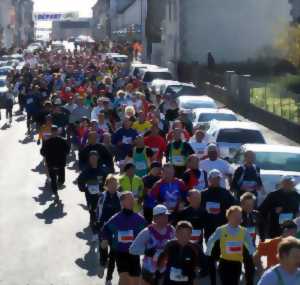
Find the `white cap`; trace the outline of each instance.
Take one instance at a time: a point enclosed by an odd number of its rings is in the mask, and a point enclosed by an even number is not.
[[[213,169],[208,173],[208,177],[209,179],[218,177],[220,178],[222,177],[222,173],[217,169]]]
[[[154,207],[153,210],[153,216],[161,215],[163,214],[168,215],[169,213],[169,212],[166,206],[162,205],[158,205]]]

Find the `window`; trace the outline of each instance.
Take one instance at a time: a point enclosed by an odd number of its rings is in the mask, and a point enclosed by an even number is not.
[[[213,120],[222,121],[237,121],[237,120],[236,116],[231,114],[217,113],[204,113],[199,116],[199,122],[208,122]]]
[[[260,143],[264,144],[266,142],[265,141],[262,135],[259,131],[254,130],[238,129],[224,129],[220,131],[218,135],[217,142],[242,144],[251,143]]]

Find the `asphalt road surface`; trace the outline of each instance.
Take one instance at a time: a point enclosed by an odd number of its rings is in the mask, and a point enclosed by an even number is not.
[[[87,285],[104,284],[104,280],[98,277],[98,252],[97,247],[89,242],[91,235],[88,225],[88,213],[85,208],[85,201],[84,196],[73,183],[78,174],[72,167],[72,162],[68,167],[66,175],[66,188],[60,191],[61,205],[55,206],[50,192],[44,188],[45,180],[45,175],[40,173],[40,166],[41,158],[38,147],[32,138],[26,138],[26,130],[24,117],[16,117],[11,128],[6,128],[2,109],[2,119],[0,123],[0,245],[0,285]],[[296,144],[269,130],[262,128],[270,143]],[[117,285],[117,273],[112,283]],[[200,284],[208,284],[206,281]]]

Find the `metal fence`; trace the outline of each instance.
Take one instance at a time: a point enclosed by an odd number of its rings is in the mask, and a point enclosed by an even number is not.
[[[300,95],[289,91],[275,84],[269,83],[263,83],[254,81],[250,81],[250,100],[251,104],[282,117],[292,122],[300,124]]]

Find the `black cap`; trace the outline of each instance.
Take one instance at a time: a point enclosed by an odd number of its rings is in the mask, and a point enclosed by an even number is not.
[[[124,167],[124,171],[126,171],[131,168],[135,168],[135,165],[132,163],[131,162],[127,163]]]
[[[161,168],[162,166],[162,164],[160,162],[156,161],[155,161],[151,163],[150,168],[150,169],[157,168]]]
[[[89,152],[89,157],[93,156],[97,156],[98,158],[99,155],[97,151],[93,150]]]

